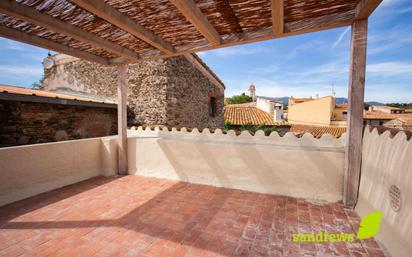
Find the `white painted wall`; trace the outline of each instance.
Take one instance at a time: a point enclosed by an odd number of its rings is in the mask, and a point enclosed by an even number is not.
[[[272,115],[275,122],[280,122],[282,121],[283,109],[283,105],[276,104],[270,100],[259,97],[257,97],[256,103],[256,107],[259,109],[264,111]]]
[[[272,115],[274,114],[273,102],[272,102],[269,100],[263,98],[257,97],[256,103],[256,107]]]
[[[394,138],[390,138],[390,133],[387,131],[380,136],[375,128],[371,133],[367,127],[364,134],[361,179],[359,197],[356,210],[361,217],[372,211],[383,211],[383,221],[379,232],[376,237],[390,253],[394,257],[402,257],[411,256],[412,250],[412,160],[412,140],[407,141],[404,132],[399,132]],[[391,185],[395,185],[399,187],[401,192],[401,208],[398,213],[391,209],[389,198],[389,189]]]
[[[95,176],[102,175],[110,176],[116,174],[117,170],[116,149],[116,137],[105,137],[103,138],[97,138],[57,142],[4,148],[0,148],[0,206],[58,188],[84,180]]]
[[[248,132],[244,132],[239,136],[235,136],[233,130],[224,136],[219,129],[213,135],[206,129],[200,134],[197,129],[189,133],[182,128],[182,132],[172,131],[144,131],[140,128],[134,131],[129,131],[128,147],[129,153],[129,173],[151,177],[171,179],[216,186],[271,194],[284,195],[309,199],[324,200],[334,202],[342,199],[342,187],[344,158],[343,137],[336,139],[326,135],[320,139],[314,139],[309,133],[299,139],[290,133],[281,138],[276,132],[267,137],[264,136],[262,130],[252,137]]]

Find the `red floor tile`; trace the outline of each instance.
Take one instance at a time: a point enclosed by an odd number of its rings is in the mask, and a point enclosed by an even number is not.
[[[18,202],[0,208],[0,256],[144,256],[148,257],[161,256],[251,256],[385,256],[374,239],[348,243],[296,243],[291,241],[293,233],[316,233],[320,231],[332,233],[355,233],[360,218],[350,210],[345,209],[339,204],[314,204],[301,199],[279,196],[274,196],[172,181],[147,178],[136,176],[126,176],[115,178],[95,178]]]

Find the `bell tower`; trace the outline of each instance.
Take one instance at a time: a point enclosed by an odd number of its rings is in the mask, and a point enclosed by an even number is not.
[[[252,101],[256,101],[256,88],[254,84],[252,83],[249,87],[248,92],[249,90],[249,95],[252,99]]]

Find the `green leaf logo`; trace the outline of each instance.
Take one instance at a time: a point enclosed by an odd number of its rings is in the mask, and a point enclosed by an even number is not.
[[[383,212],[371,212],[362,218],[358,232],[357,237],[359,239],[367,239],[372,237],[376,235],[378,232],[380,228]]]

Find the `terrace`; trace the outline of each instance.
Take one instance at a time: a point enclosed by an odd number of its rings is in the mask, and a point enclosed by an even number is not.
[[[403,131],[391,138],[389,131],[382,134],[363,128],[363,111],[368,17],[382,1],[377,0],[313,1],[278,0],[226,1],[114,1],[82,0],[62,1],[6,0],[0,2],[0,35],[5,37],[118,68],[118,136],[0,148],[0,206],[0,256],[291,256],[407,256],[412,250],[411,242],[407,239],[412,237],[410,155],[412,147]],[[276,132],[266,137],[261,130],[253,136],[244,132],[237,136],[233,130],[225,134],[220,130],[192,130],[127,128],[126,119],[127,87],[127,64],[144,59],[154,59],[318,31],[343,26],[352,26],[351,57],[349,86],[348,133],[339,138],[326,135],[318,139],[306,134],[299,139],[289,132],[281,138]],[[360,217],[374,211],[383,211],[381,231],[374,238],[349,242],[296,243],[291,240],[294,233],[357,233]]]

